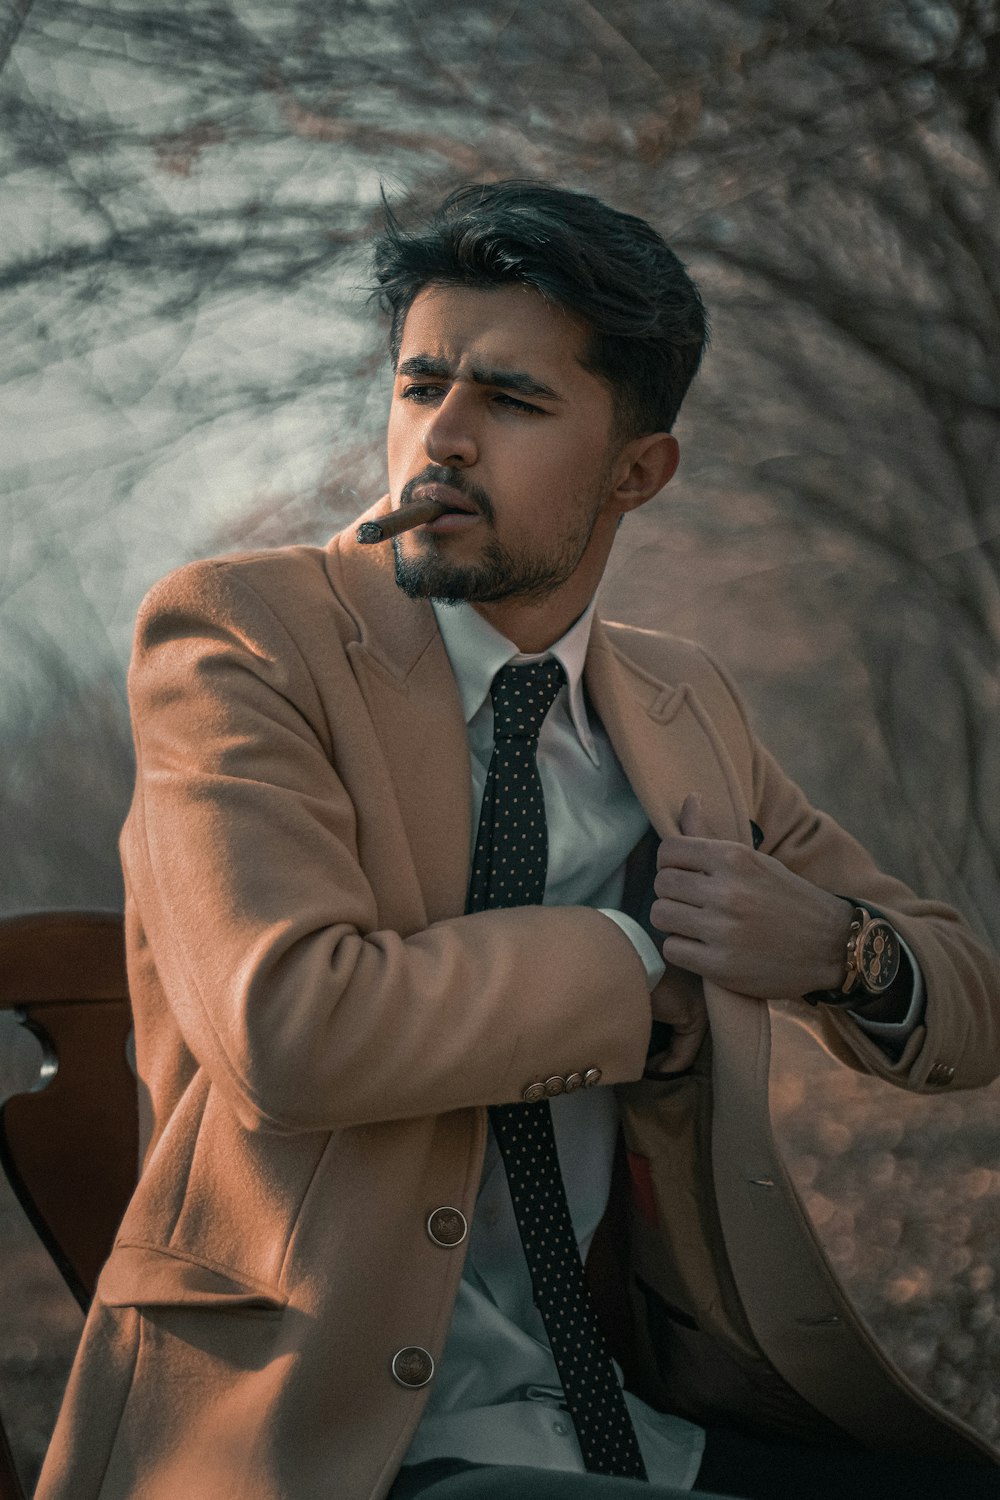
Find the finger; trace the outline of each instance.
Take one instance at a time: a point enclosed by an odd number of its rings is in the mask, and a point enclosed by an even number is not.
[[[679,819],[680,832],[686,837],[701,838],[711,838],[711,831],[704,810],[700,792],[691,792],[686,797],[682,807]]]
[[[711,924],[703,909],[683,902],[660,899],[653,903],[650,909],[650,923],[657,931],[690,938],[703,944],[709,934],[708,929]]]
[[[682,1034],[676,1030],[667,1048],[655,1058],[655,1066],[657,1071],[683,1072],[692,1066],[702,1045],[707,1025],[700,1024],[695,1028]]]
[[[657,871],[653,884],[653,889],[656,896],[664,899],[676,901],[702,908],[710,898],[710,879],[703,871],[682,869],[674,866],[663,866]]]
[[[663,958],[667,963],[703,977],[712,978],[712,951],[709,944],[679,933],[674,929],[664,941],[661,947]],[[654,909],[658,903],[654,903]]]
[[[721,842],[710,838],[705,839],[693,837],[674,836],[663,839],[657,850],[657,867],[662,868],[666,866],[712,873],[719,863]]]
[[[671,1027],[671,1035],[667,1046],[648,1061],[648,1066],[659,1072],[684,1072],[692,1065],[699,1051],[708,1028],[707,1012],[703,1001],[699,1000],[696,1004],[665,1005],[657,1012],[658,1018],[667,1020]]]

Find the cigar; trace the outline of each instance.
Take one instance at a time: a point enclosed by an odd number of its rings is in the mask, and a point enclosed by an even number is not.
[[[427,523],[432,522],[448,510],[447,506],[436,500],[427,500],[408,504],[393,511],[379,521],[366,521],[359,525],[356,532],[357,543],[365,544],[381,542]]]

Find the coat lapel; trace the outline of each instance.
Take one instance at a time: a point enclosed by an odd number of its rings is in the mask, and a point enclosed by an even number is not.
[[[470,830],[469,757],[465,724],[457,687],[429,602],[409,600],[395,584],[390,546],[381,544],[362,547],[345,531],[330,543],[330,573],[335,587],[357,623],[360,638],[347,644],[347,652],[370,714],[376,738],[384,754],[407,844],[411,853],[428,924],[463,912],[469,875]],[[367,514],[374,517],[385,507],[382,502]]]
[[[621,762],[630,783],[660,838],[677,835],[679,814],[687,793],[700,791],[709,825],[716,837],[748,841],[749,827],[743,828],[735,807],[730,782],[702,713],[687,684],[669,684],[655,678],[617,649],[601,622],[595,619],[586,663],[585,680],[589,696]]]

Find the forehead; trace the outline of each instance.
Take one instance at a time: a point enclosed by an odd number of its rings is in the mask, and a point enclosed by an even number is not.
[[[409,309],[402,333],[400,361],[424,355],[445,361],[452,372],[459,375],[467,368],[491,368],[526,372],[565,395],[605,388],[602,382],[582,365],[588,339],[586,326],[573,315],[547,301],[539,292],[522,284],[491,289],[431,286],[420,292]]]

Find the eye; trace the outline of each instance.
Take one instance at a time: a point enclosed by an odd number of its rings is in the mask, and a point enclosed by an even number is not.
[[[437,399],[442,393],[442,387],[428,384],[413,384],[405,387],[401,393],[402,399],[419,403],[428,403]]]
[[[543,409],[518,399],[503,392],[496,392],[493,398],[495,403],[507,409],[535,415],[544,415]]]

